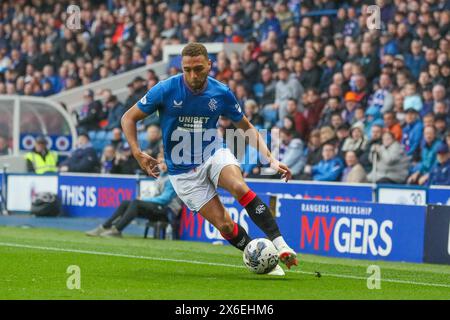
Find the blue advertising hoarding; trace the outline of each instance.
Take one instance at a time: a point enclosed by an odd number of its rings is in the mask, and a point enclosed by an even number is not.
[[[259,194],[267,194],[276,195],[280,198],[311,199],[320,200],[354,201],[358,201],[362,202],[366,201],[370,202],[373,201],[373,189],[371,184],[354,184],[354,185],[339,183],[325,183],[303,182],[297,182],[291,181],[287,183],[282,181],[274,180],[248,179],[247,182],[250,188],[255,192]]]
[[[120,204],[124,200],[135,199],[137,181],[135,177],[113,176],[94,176],[72,175],[60,175],[59,179],[58,194],[61,200],[63,211],[71,216],[78,217],[109,217]]]
[[[180,240],[187,240],[207,242],[223,241],[226,243],[218,230],[207,221],[199,214],[196,214],[188,209],[184,205],[182,212],[179,233]],[[219,195],[222,202],[234,221],[242,226],[252,238],[265,237],[264,233],[252,222],[248,214],[235,198],[226,192],[218,188]],[[270,196],[266,195],[259,195],[262,200],[268,205],[270,202]]]
[[[300,200],[280,199],[280,215],[278,219],[279,227],[287,242],[298,252],[336,257],[360,259],[418,262],[423,262],[424,237],[426,206],[414,206],[368,203],[360,203],[328,201]]]
[[[429,204],[450,205],[450,187],[446,186],[431,186],[428,190],[428,202]]]
[[[392,205],[358,202],[324,201],[288,199],[279,199],[280,206],[277,215],[277,221],[281,231],[288,244],[297,252],[335,257],[359,259],[418,262],[423,261],[426,206],[418,206]],[[221,240],[226,243],[218,231],[198,214],[194,214],[187,209],[183,209],[179,231],[180,239],[185,240],[212,242]],[[221,192],[221,199],[234,221],[242,225],[252,238],[266,237],[262,231],[253,223],[247,213],[234,198]],[[259,195],[265,203],[270,204],[270,197],[266,195]]]

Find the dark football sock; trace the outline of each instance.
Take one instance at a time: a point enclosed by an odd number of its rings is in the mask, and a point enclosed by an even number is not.
[[[272,214],[270,208],[250,189],[240,200],[239,198],[239,203],[244,207],[252,220],[267,236],[271,241],[280,236],[281,234],[275,219]]]
[[[251,240],[251,239],[245,230],[241,226],[236,223],[234,223],[234,227],[232,233],[227,234],[221,233],[222,236],[231,244],[238,249],[242,251],[244,250],[246,246]]]

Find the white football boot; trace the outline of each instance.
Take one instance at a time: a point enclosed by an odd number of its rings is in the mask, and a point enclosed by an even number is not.
[[[267,275],[276,276],[284,276],[285,274],[284,270],[277,264],[276,266],[271,272],[267,273]]]

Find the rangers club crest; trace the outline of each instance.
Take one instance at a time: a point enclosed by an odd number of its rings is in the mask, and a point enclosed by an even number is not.
[[[208,104],[209,108],[212,112],[213,112],[217,110],[217,102],[216,100],[212,98],[212,100],[211,98]]]

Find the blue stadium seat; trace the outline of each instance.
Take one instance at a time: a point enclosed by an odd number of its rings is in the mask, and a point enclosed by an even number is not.
[[[94,140],[96,135],[96,131],[89,131],[88,134],[89,137],[92,142]]]
[[[258,83],[253,86],[253,91],[256,97],[258,98],[262,98],[264,93],[264,85],[262,83]]]

